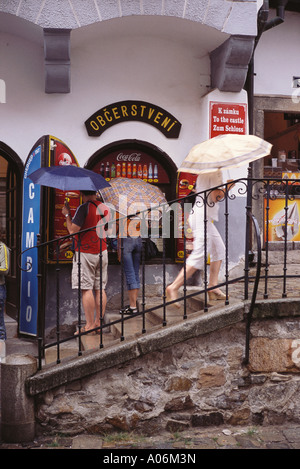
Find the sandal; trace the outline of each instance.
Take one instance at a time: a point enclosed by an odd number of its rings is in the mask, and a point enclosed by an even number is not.
[[[128,307],[124,308],[126,309],[120,310],[120,314],[125,314],[132,315],[138,313],[138,308],[131,308],[129,305]]]
[[[80,333],[87,332],[88,332],[84,326],[82,328],[81,326],[81,331]],[[75,332],[74,335],[74,336],[78,336],[79,335],[79,330]],[[92,331],[88,334],[93,335],[95,334],[95,331]]]

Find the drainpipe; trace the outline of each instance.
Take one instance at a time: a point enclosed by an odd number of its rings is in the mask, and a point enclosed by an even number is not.
[[[288,1],[289,0],[277,0],[277,4],[276,11],[277,16],[268,22],[267,23],[265,27],[264,31],[266,31],[284,22],[285,10],[286,5]]]
[[[276,17],[268,21],[269,13],[269,0],[264,0],[263,4],[258,13],[257,24],[257,34],[251,59],[249,63],[247,79],[245,84],[245,88],[248,94],[248,110],[249,130],[249,134],[253,136],[254,99],[254,52],[263,33],[268,30],[284,22],[285,7],[288,1],[289,0],[277,0]],[[254,256],[252,249],[252,234],[249,235],[248,258],[251,264],[252,264]],[[253,177],[253,163],[249,164],[248,178]],[[247,202],[247,206],[252,208],[252,202],[250,194],[248,194]]]
[[[285,8],[288,0],[277,0],[276,17],[268,21],[269,11],[269,0],[264,0],[263,4],[258,13],[258,19],[257,23],[258,32],[255,41],[254,49],[252,55],[249,65],[248,71],[248,75],[246,88],[248,92],[249,118],[249,133],[253,135],[253,108],[254,86],[254,53],[259,41],[261,37],[264,32],[273,28],[283,23],[285,14]]]

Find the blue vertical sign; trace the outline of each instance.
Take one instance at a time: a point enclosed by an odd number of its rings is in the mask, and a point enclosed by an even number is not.
[[[22,238],[21,279],[20,318],[19,316],[19,332],[25,334],[36,336],[38,332],[37,329],[38,307],[38,251],[36,247],[37,241],[37,235],[40,231],[40,186],[33,183],[27,176],[41,167],[41,161],[42,149],[40,144],[29,156],[25,165],[23,187],[23,215]]]

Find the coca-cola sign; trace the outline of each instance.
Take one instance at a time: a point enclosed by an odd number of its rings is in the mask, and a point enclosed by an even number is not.
[[[90,118],[85,121],[85,125],[89,136],[99,136],[107,129],[121,122],[136,121],[147,123],[156,128],[168,138],[178,138],[181,128],[181,123],[171,114],[165,110],[153,104],[142,101],[123,101],[111,104],[104,107],[95,112]]]
[[[141,178],[147,182],[163,184],[170,183],[169,177],[163,165],[147,152],[137,150],[131,147],[120,149],[107,153],[97,160],[95,164],[93,165],[92,170],[100,174],[108,180],[118,177],[137,178]]]
[[[116,156],[116,160],[119,161],[140,161],[141,159],[141,153],[137,153],[125,154],[121,152]]]

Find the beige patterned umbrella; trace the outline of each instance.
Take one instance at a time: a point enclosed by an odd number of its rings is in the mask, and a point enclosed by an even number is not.
[[[227,134],[218,136],[203,142],[193,147],[179,168],[177,172],[184,172],[196,174],[207,172],[212,172],[221,169],[228,169],[243,166],[270,154],[272,145],[259,137],[252,135]]]
[[[134,179],[118,177],[120,178],[110,179],[110,187],[104,188],[100,190],[104,203],[113,205],[116,211],[126,216],[127,215],[134,214],[140,211],[157,208],[160,205],[168,204],[161,190],[156,186],[146,182],[141,179],[133,178]]]

